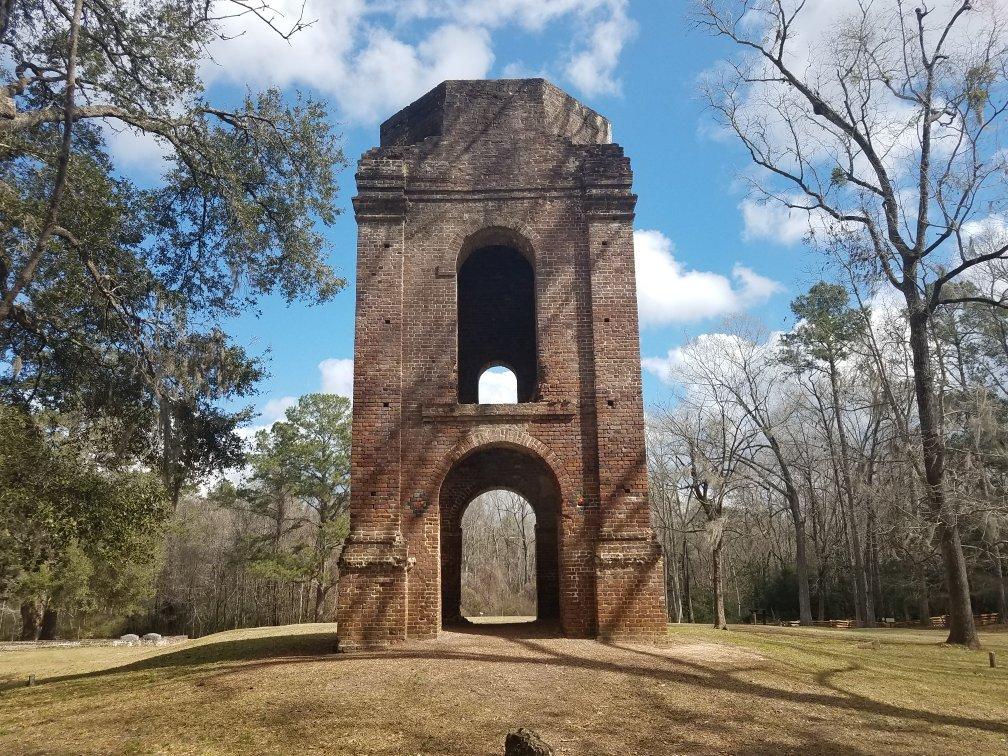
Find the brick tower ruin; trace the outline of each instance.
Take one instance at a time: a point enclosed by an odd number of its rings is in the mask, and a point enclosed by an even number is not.
[[[342,648],[380,646],[410,638],[430,638],[460,617],[461,514],[476,495],[505,488],[525,497],[536,514],[537,591],[539,619],[554,622],[565,636],[648,640],[665,634],[663,560],[651,526],[648,506],[632,228],[635,202],[629,161],[612,141],[610,123],[545,80],[446,81],[381,125],[381,146],[365,153],[359,163],[354,207],[358,226],[357,292],[353,419],[351,530],[341,560],[337,630]],[[477,383],[484,369],[507,366],[517,378],[518,404],[477,404]]]

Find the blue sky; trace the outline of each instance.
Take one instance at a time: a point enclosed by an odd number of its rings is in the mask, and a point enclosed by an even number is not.
[[[543,75],[612,121],[614,138],[632,159],[637,196],[638,266],[645,268],[648,285],[641,295],[645,402],[660,402],[670,391],[658,378],[662,359],[689,336],[717,329],[724,315],[744,310],[776,330],[788,322],[788,301],[818,278],[819,258],[803,249],[801,223],[776,209],[750,205],[746,214],[737,175],[748,165],[738,145],[714,137],[697,90],[697,78],[730,50],[688,26],[683,3],[632,0],[421,0],[325,3],[309,1],[306,15],[319,21],[287,44],[253,27],[241,37],[220,45],[206,73],[214,96],[232,99],[245,88],[277,84],[289,90],[302,89],[329,100],[342,129],[350,164],[340,177],[343,214],[326,232],[333,244],[332,265],[350,281],[346,290],[325,306],[309,307],[265,300],[260,317],[243,317],[231,327],[237,339],[257,355],[268,351],[271,376],[263,382],[256,405],[267,423],[298,395],[322,389],[347,391],[353,344],[355,226],[351,207],[354,165],[359,154],[378,143],[378,123],[443,79]],[[149,157],[124,134],[113,148],[138,171]]]

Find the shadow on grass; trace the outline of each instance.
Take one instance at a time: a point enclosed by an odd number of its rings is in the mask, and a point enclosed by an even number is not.
[[[605,658],[568,653],[556,638],[556,626],[548,623],[531,623],[471,624],[451,628],[454,632],[475,636],[493,636],[502,642],[482,649],[469,645],[454,649],[450,644],[434,642],[408,644],[381,651],[336,654],[336,633],[332,631],[280,636],[221,640],[168,651],[125,665],[104,670],[44,679],[41,684],[75,680],[87,680],[134,672],[163,671],[169,674],[199,675],[203,680],[226,678],[255,668],[326,661],[336,664],[351,664],[356,660],[373,658],[524,665],[533,664],[557,668],[558,680],[563,679],[563,670],[580,669],[605,674],[630,675],[664,684],[672,683],[691,687],[701,692],[726,692],[736,701],[755,698],[775,702],[789,702],[802,707],[819,706],[835,712],[894,718],[885,728],[925,736],[937,733],[930,728],[954,727],[1008,736],[1008,722],[911,708],[890,702],[882,702],[838,687],[834,678],[855,669],[848,660],[814,675],[815,691],[800,691],[774,687],[745,677],[745,673],[760,669],[762,665],[740,668],[722,669],[637,646],[599,644],[625,656]],[[859,753],[856,749],[822,740],[816,753]],[[711,731],[726,727],[726,723],[710,723]],[[752,753],[765,752],[755,745]]]
[[[220,640],[187,644],[182,647],[164,651],[136,661],[95,671],[69,674],[42,678],[37,681],[38,685],[77,680],[93,679],[134,672],[168,669],[202,671],[209,665],[252,662],[267,660],[273,663],[322,658],[336,652],[336,631],[320,632]],[[0,683],[0,691],[25,687],[25,682],[21,679]]]

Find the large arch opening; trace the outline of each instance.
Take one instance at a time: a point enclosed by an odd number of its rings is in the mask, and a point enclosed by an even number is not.
[[[461,405],[479,403],[479,381],[485,370],[495,366],[505,366],[514,373],[517,384],[517,402],[534,402],[537,391],[537,366],[535,280],[534,270],[527,250],[499,235],[493,235],[461,254],[457,273],[458,361],[458,400]]]
[[[439,499],[441,531],[440,536],[442,626],[451,626],[467,622],[466,611],[472,604],[472,593],[490,593],[493,586],[473,584],[481,578],[471,564],[464,564],[465,540],[463,518],[474,506],[483,507],[487,496],[511,495],[526,502],[534,517],[529,547],[528,568],[534,571],[534,614],[535,619],[547,623],[555,622],[559,616],[558,526],[561,498],[557,480],[546,462],[529,451],[507,446],[492,446],[478,449],[454,464],[443,482]],[[467,579],[467,591],[463,591],[463,569],[471,569]],[[516,568],[525,567],[519,559]],[[528,605],[533,605],[530,595]],[[520,508],[514,510],[520,516]],[[517,537],[520,531],[513,529]],[[530,578],[525,587],[533,582]],[[463,606],[465,595],[467,606]],[[527,514],[525,524],[529,525]]]
[[[472,621],[532,621],[537,615],[535,556],[535,513],[528,501],[521,495],[505,489],[496,489],[477,496],[466,506],[461,522],[462,537],[461,552],[461,616]]]

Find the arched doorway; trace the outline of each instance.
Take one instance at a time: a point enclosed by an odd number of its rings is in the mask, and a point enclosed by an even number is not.
[[[524,497],[510,490],[496,489],[484,493],[473,499],[465,509],[461,521],[462,538],[461,551],[461,615],[471,621],[488,621],[504,620],[512,622],[536,620],[537,614],[536,574],[535,568],[536,520],[534,509]]]
[[[555,622],[559,616],[559,548],[558,531],[561,497],[556,478],[546,462],[528,450],[503,445],[479,448],[455,463],[445,477],[439,497],[440,520],[441,598],[442,626],[450,626],[464,622],[462,610],[462,518],[470,504],[487,491],[505,490],[517,494],[527,501],[535,516],[535,571],[536,619],[543,622]]]

